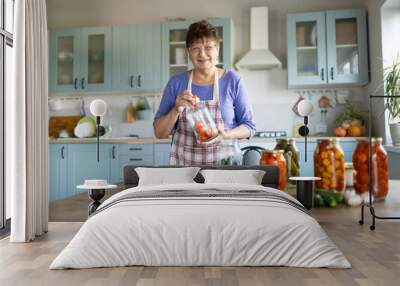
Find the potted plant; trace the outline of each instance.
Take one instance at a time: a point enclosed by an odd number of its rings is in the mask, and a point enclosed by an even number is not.
[[[400,98],[388,98],[385,107],[389,113],[389,123],[390,131],[392,142],[394,146],[400,146]],[[385,96],[400,96],[400,61],[396,60],[398,61],[395,62],[384,70],[384,88]]]
[[[152,112],[145,98],[143,96],[138,102],[136,105],[137,117],[140,120],[150,120],[152,117]]]

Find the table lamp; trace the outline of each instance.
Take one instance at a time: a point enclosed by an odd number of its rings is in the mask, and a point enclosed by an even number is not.
[[[101,116],[104,116],[107,110],[107,105],[105,101],[100,99],[96,99],[91,102],[90,107],[90,111],[96,118],[96,126],[97,146],[97,160],[99,163],[99,136],[105,134],[105,129],[104,127],[100,125],[100,122]]]
[[[310,100],[302,99],[298,104],[297,110],[298,114],[304,118],[304,125],[299,128],[299,133],[300,135],[305,137],[305,162],[307,162],[307,136],[309,133],[309,128],[307,127],[308,123],[308,115],[312,113],[313,109],[313,106]]]

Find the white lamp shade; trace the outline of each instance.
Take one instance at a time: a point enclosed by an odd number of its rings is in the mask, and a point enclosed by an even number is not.
[[[309,115],[313,110],[313,106],[311,102],[309,100],[305,99],[300,101],[297,108],[299,115],[304,117]]]
[[[90,105],[90,112],[95,116],[104,116],[107,110],[107,105],[105,101],[100,99],[96,99],[92,101]]]

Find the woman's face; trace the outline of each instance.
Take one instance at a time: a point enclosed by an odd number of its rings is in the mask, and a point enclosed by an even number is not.
[[[219,43],[214,39],[207,38],[203,38],[198,40],[191,44],[189,48],[189,55],[195,69],[206,70],[210,69],[215,66],[218,62],[219,48]]]

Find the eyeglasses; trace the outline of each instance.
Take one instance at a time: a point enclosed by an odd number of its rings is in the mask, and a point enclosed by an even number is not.
[[[190,53],[195,54],[200,54],[203,49],[204,51],[204,52],[208,54],[212,52],[216,46],[217,45],[208,45],[204,46],[200,45],[198,46],[194,46],[189,48]]]

